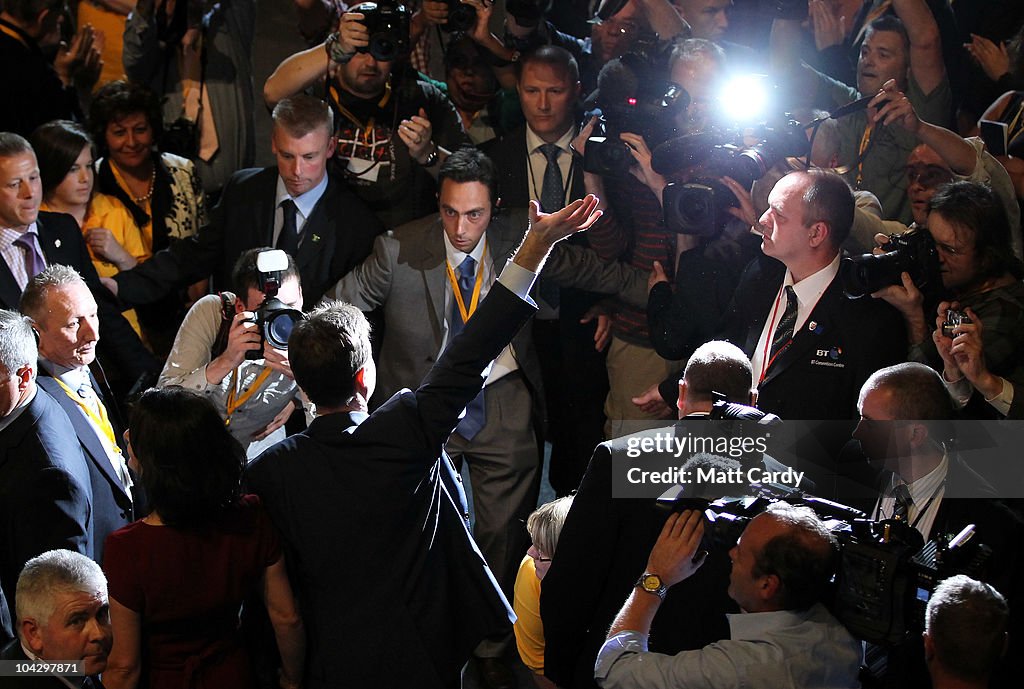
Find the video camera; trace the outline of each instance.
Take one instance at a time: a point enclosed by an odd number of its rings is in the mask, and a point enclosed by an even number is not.
[[[659,510],[671,513],[696,508],[704,512],[704,536],[700,547],[708,551],[732,548],[752,519],[776,503],[808,506],[823,520],[839,544],[838,565],[833,583],[831,611],[855,637],[875,644],[897,645],[923,630],[925,606],[937,584],[950,576],[963,573],[979,579],[993,551],[987,545],[971,542],[975,526],[970,525],[952,539],[939,538],[926,543],[916,529],[901,519],[871,520],[860,510],[806,494],[802,491],[779,484],[751,484],[751,493],[743,496],[721,498],[710,502],[691,497],[661,499],[655,504]]]
[[[841,272],[843,289],[846,296],[851,299],[859,298],[877,291],[887,286],[901,284],[901,273],[908,272],[916,288],[922,289],[940,283],[940,266],[934,241],[928,230],[918,229],[906,233],[889,235],[888,245],[893,249],[881,254],[867,254],[844,258]]]
[[[661,175],[671,175],[690,168],[697,168],[697,175],[685,183],[669,183],[664,189],[662,202],[666,227],[678,233],[710,237],[719,236],[730,216],[726,209],[739,206],[735,195],[720,181],[721,177],[729,176],[747,189],[779,161],[786,157],[806,156],[809,145],[802,126],[784,117],[773,123],[763,122],[751,128],[715,128],[707,132],[688,135],[666,142],[652,152],[652,168]]]
[[[261,338],[260,348],[246,351],[245,359],[254,360],[263,358],[264,343],[268,343],[272,348],[286,350],[288,346],[288,339],[296,322],[302,319],[302,312],[288,306],[277,297],[284,274],[288,268],[288,256],[283,250],[269,250],[258,253],[256,262],[258,289],[266,296],[255,312],[255,317],[249,321],[255,323]]]
[[[404,5],[386,0],[379,2],[365,2],[351,8],[350,11],[361,13],[364,17],[360,22],[366,26],[369,36],[369,42],[367,46],[357,48],[357,52],[369,52],[375,60],[390,62],[409,53],[410,47],[410,14]],[[475,23],[475,10],[470,6],[464,6],[474,13]]]

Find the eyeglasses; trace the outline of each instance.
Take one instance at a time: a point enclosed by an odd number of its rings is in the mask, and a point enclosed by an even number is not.
[[[933,188],[952,181],[953,177],[952,173],[946,169],[936,165],[913,165],[905,167],[905,173],[909,184],[917,183],[926,188]]]

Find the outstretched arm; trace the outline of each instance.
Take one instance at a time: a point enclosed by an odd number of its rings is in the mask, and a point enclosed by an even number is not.
[[[938,26],[934,16],[924,0],[893,0],[892,5],[897,15],[903,22],[910,40],[910,72],[924,94],[929,94],[939,85],[946,75]]]

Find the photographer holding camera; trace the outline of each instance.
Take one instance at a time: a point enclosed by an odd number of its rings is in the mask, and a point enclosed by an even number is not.
[[[323,93],[337,116],[335,163],[357,195],[365,201],[385,225],[393,227],[429,214],[434,209],[438,165],[458,146],[471,144],[452,103],[437,87],[417,79],[405,60],[409,49],[409,15],[403,6],[386,2],[358,4],[342,17],[338,30],[321,44],[284,59],[264,85],[264,98],[270,107],[282,99],[313,87]]]
[[[704,531],[703,513],[688,510],[669,517],[651,553],[645,570],[612,625],[597,660],[595,675],[600,687],[664,689],[679,687],[774,689],[785,686],[812,687],[859,687],[860,644],[819,602],[829,582],[835,562],[836,541],[824,524],[810,509],[777,503],[751,521],[729,553],[732,564],[728,592],[743,612],[729,616],[730,637],[694,651],[686,651],[670,656],[648,652],[647,643],[651,625],[668,589],[694,574],[701,566],[708,552],[698,552]]]
[[[295,409],[304,407],[292,375],[287,352],[265,342],[257,312],[267,296],[261,289],[265,279],[257,265],[260,254],[273,251],[267,248],[256,248],[243,252],[232,271],[232,284],[236,291],[205,296],[195,303],[185,317],[158,382],[158,387],[177,385],[199,392],[211,399],[234,437],[247,449],[247,457],[252,458],[271,445],[285,437],[284,424]],[[301,308],[302,292],[298,270],[292,257],[285,255],[288,267],[281,273],[277,297],[292,310]]]
[[[911,360],[925,363],[943,372],[943,381],[953,388],[967,418],[990,418],[1009,409],[1013,399],[1013,384],[1024,381],[1016,355],[1024,343],[1024,266],[1013,253],[1009,224],[1000,204],[991,190],[975,182],[957,181],[940,188],[929,202],[928,230],[935,242],[941,283],[946,299],[938,307],[938,327],[930,332],[930,316],[925,311],[923,294],[906,272],[901,275],[902,284],[886,287],[873,295],[893,304],[906,321]],[[985,387],[987,394],[983,399],[971,384],[983,380],[976,356],[965,352],[973,338],[974,324],[981,324],[986,334],[983,352],[985,369],[1007,382],[996,389]],[[968,320],[954,318],[951,328],[943,329],[940,324],[947,320],[951,311],[955,316],[966,315]],[[962,361],[972,373],[969,380],[959,366]],[[984,404],[989,399],[995,406]]]

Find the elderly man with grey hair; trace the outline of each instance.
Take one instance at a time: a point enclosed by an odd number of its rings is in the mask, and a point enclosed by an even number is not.
[[[83,278],[73,268],[54,263],[30,280],[21,298],[21,311],[30,319],[38,335],[39,349],[39,387],[51,395],[70,420],[88,468],[93,507],[92,554],[97,561],[102,561],[102,550],[106,536],[134,520],[133,476],[127,466],[125,449],[121,447],[122,432],[111,396],[99,385],[89,369],[96,356],[96,345],[100,338],[97,303]]]
[[[15,584],[25,562],[43,551],[65,547],[91,556],[92,496],[88,470],[71,424],[64,412],[48,394],[37,387],[37,348],[29,319],[14,311],[0,310],[0,465],[0,585],[12,611],[15,605]]]
[[[0,651],[0,659],[25,662],[42,661],[58,665],[65,663],[76,665],[72,671],[83,674],[68,675],[60,671],[5,678],[4,686],[13,689],[103,689],[98,676],[105,668],[113,640],[109,616],[107,581],[102,569],[88,557],[72,551],[59,549],[45,552],[27,562],[17,582],[17,638]]]

